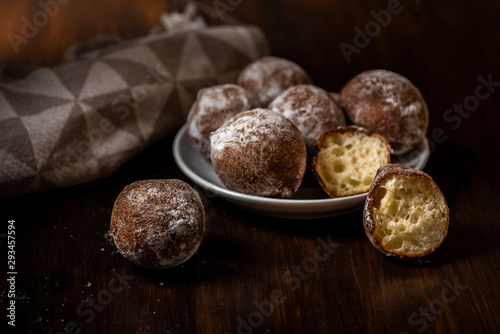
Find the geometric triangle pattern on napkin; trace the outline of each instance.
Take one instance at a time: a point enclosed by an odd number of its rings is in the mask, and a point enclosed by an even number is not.
[[[10,74],[8,78],[0,76],[0,198],[80,184],[107,177],[133,156],[151,144],[174,134],[183,123],[198,91],[207,86],[235,81],[239,72],[248,63],[268,53],[264,36],[258,28],[247,26],[222,26],[200,29],[156,34],[95,50],[91,54],[73,59],[53,68],[35,68],[29,69],[6,65],[3,72]]]

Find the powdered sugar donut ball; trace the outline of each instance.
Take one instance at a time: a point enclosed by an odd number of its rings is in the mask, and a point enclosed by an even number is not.
[[[111,218],[110,229],[117,249],[123,256],[137,265],[146,268],[153,269],[174,267],[183,263],[194,255],[201,243],[205,229],[205,214],[202,201],[195,190],[183,181],[175,179],[167,179],[165,180],[148,180],[138,181],[126,186],[118,196],[114,204]]]
[[[306,148],[300,132],[295,125],[280,113],[265,109],[256,109],[238,114],[230,119],[211,135],[211,158],[214,169],[219,178],[228,189],[251,195],[269,197],[290,197],[296,192],[300,185],[306,168]]]
[[[406,78],[396,73],[385,70],[370,70],[357,75],[345,85],[341,92],[340,103],[353,123],[369,130],[380,134],[386,138],[395,154],[401,154],[408,151],[424,138],[428,127],[428,108],[419,90]]]
[[[271,101],[288,88],[300,84],[312,84],[312,80],[302,68],[293,62],[282,58],[268,56],[259,59],[251,63],[244,68],[239,75],[237,83],[244,88],[258,96],[262,106],[266,107]]]
[[[328,92],[318,87],[311,85],[298,85],[289,88],[281,94],[269,105],[269,109],[280,112],[292,122],[300,131],[305,142],[309,157],[314,153],[315,144],[323,133],[331,129],[346,125],[344,115],[341,108],[330,96]]]
[[[206,88],[199,91],[197,99],[190,109],[187,119],[188,129],[188,135],[194,145],[208,161],[210,158],[210,133],[216,130],[227,120],[238,113],[256,108],[260,105],[257,97],[243,88],[234,84],[223,84]]]

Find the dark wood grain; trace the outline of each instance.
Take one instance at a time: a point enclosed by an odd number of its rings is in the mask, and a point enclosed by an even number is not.
[[[15,218],[17,231],[17,289],[21,296],[18,305],[16,333],[61,332],[71,321],[84,333],[238,333],[239,319],[254,321],[253,333],[451,333],[500,333],[500,247],[500,208],[498,161],[500,138],[499,87],[458,125],[443,118],[447,110],[475,93],[479,76],[500,81],[500,4],[492,1],[456,1],[452,4],[435,1],[401,1],[404,11],[392,17],[391,22],[347,63],[339,47],[340,42],[353,43],[354,27],[361,27],[373,19],[370,11],[388,8],[386,1],[309,1],[289,0],[255,1],[243,0],[229,13],[240,20],[261,26],[269,37],[274,54],[294,60],[304,67],[319,86],[336,92],[355,74],[370,68],[386,68],[404,74],[419,87],[428,103],[431,115],[428,136],[436,142],[435,129],[442,129],[447,140],[436,144],[426,169],[442,189],[449,204],[451,216],[449,233],[442,246],[432,255],[420,262],[401,262],[387,259],[372,247],[364,234],[361,211],[338,217],[314,221],[287,221],[252,214],[218,198],[210,198],[206,205],[207,231],[200,249],[192,259],[178,268],[155,272],[138,269],[125,260],[107,237],[112,203],[124,186],[136,180],[150,178],[185,178],[175,165],[171,152],[172,140],[166,140],[140,154],[108,179],[86,185],[1,201],[2,224]],[[157,21],[158,14],[166,8],[182,7],[182,2],[147,1],[69,1],[37,36],[15,54],[5,36],[11,31],[20,32],[23,16],[31,17],[39,8],[35,1],[0,0],[0,59],[11,62],[53,65],[63,59],[65,49],[75,42],[103,33],[112,33],[128,38],[145,34]],[[109,282],[117,289],[116,271],[130,276],[124,289],[109,294]],[[93,318],[84,302],[98,296],[109,304],[96,307]],[[310,259],[317,247],[326,258],[314,268]],[[6,301],[5,269],[1,270],[0,300]],[[282,300],[268,314],[269,300],[280,292]],[[330,240],[331,255],[317,239]],[[1,327],[7,330],[5,308],[3,302]],[[256,304],[265,305],[261,325]],[[432,302],[439,312],[423,315]],[[448,285],[456,283],[462,287],[453,292]],[[7,253],[2,246],[2,269]]]

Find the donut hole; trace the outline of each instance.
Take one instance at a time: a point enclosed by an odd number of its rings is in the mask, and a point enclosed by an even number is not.
[[[300,132],[285,116],[278,112],[266,109],[259,108],[238,114],[225,123],[211,135],[211,154],[212,166],[220,181],[230,190],[254,196],[289,198],[297,191],[302,181],[307,162],[306,147]],[[322,172],[329,180],[333,172],[326,169]]]
[[[288,88],[301,84],[312,84],[312,81],[305,71],[297,64],[288,60],[282,58],[267,56],[258,59],[246,66],[240,73],[237,80],[237,84],[259,97],[261,106],[268,106],[274,99]]]
[[[205,214],[203,204],[197,191],[181,180],[173,179],[158,179],[137,181],[124,188],[115,201],[111,215],[110,228],[111,234],[118,251],[127,259],[141,267],[151,269],[160,269],[174,267],[185,262],[195,254],[202,241],[205,228]]]
[[[420,256],[438,247],[446,235],[448,220],[448,209],[444,197],[433,181],[417,175],[412,176],[404,175],[391,175],[383,180],[372,192],[373,223],[374,227],[373,234],[378,243],[386,250],[392,253],[408,256]]]
[[[393,72],[379,69],[362,72],[348,82],[341,91],[339,102],[353,124],[362,125],[370,131],[382,134],[387,138],[395,154],[399,155],[408,152],[416,144],[424,139],[428,126],[429,111],[420,91],[406,77]]]
[[[188,129],[188,136],[192,144],[201,154],[206,160],[210,160],[210,134],[221,126],[227,120],[241,112],[255,108],[260,105],[257,97],[245,89],[234,84],[221,84],[200,90],[195,101],[189,111],[187,119]]]
[[[375,135],[369,135],[355,127],[347,127],[341,131],[333,130],[323,136],[318,145],[319,151],[316,156],[315,171],[322,181],[323,186],[332,197],[339,197],[363,193],[368,191],[378,168],[390,162],[390,153],[388,144],[382,137]]]

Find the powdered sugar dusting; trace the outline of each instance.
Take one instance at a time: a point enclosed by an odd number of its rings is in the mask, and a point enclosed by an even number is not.
[[[271,142],[275,141],[278,131],[289,131],[288,120],[281,114],[267,109],[259,108],[241,114],[229,120],[225,123],[215,132],[211,135],[211,149],[220,152],[228,145],[229,146],[242,143],[247,144],[251,142],[260,141],[265,137]]]
[[[297,85],[288,89],[277,97],[270,105],[270,109],[280,112],[294,124],[300,130],[310,154],[314,151],[314,146],[321,135],[328,130],[341,126],[345,126],[345,119],[342,111],[340,107],[329,95],[326,91],[318,87],[311,85]]]
[[[252,109],[259,105],[257,98],[252,94],[243,88],[233,84],[224,84],[203,89],[199,91],[197,100],[193,105],[189,113],[187,122],[188,124],[188,135],[193,143],[208,160],[210,153],[210,141],[209,137],[211,132],[219,128],[225,121],[238,113]]]
[[[138,265],[150,268],[175,266],[188,260],[197,250],[202,240],[205,225],[203,205],[196,191],[180,180],[145,180],[133,183],[124,189],[117,199],[112,215],[111,230],[116,246],[121,254]]]
[[[289,197],[298,189],[306,167],[306,148],[299,131],[289,120],[280,113],[266,109],[255,109],[240,114],[227,121],[216,131],[211,134],[211,155],[214,168],[221,181],[230,189],[249,194],[261,196],[280,197]]]
[[[376,95],[379,97],[384,108],[397,108],[401,106],[402,100],[401,102],[402,91],[409,82],[406,78],[396,73],[384,70],[373,70],[362,73],[359,77],[361,83],[359,93],[362,97],[363,95],[372,96]]]
[[[404,116],[408,116],[413,115],[419,113],[422,108],[422,106],[420,102],[416,101],[411,104],[401,109],[401,115]]]
[[[428,125],[428,111],[427,106],[419,90],[406,78],[396,73],[385,70],[371,70],[362,73],[355,77],[342,89],[340,102],[353,123],[383,135],[388,141],[396,154],[402,154],[410,149],[425,136]]]
[[[340,93],[336,92],[329,92],[330,97],[336,102],[339,103],[340,101]]]
[[[242,70],[238,79],[238,84],[251,92],[256,94],[261,102],[262,106],[266,106],[276,97],[289,87],[300,84],[311,84],[312,81],[302,68],[296,64],[288,60],[276,57],[263,57],[250,64]]]

